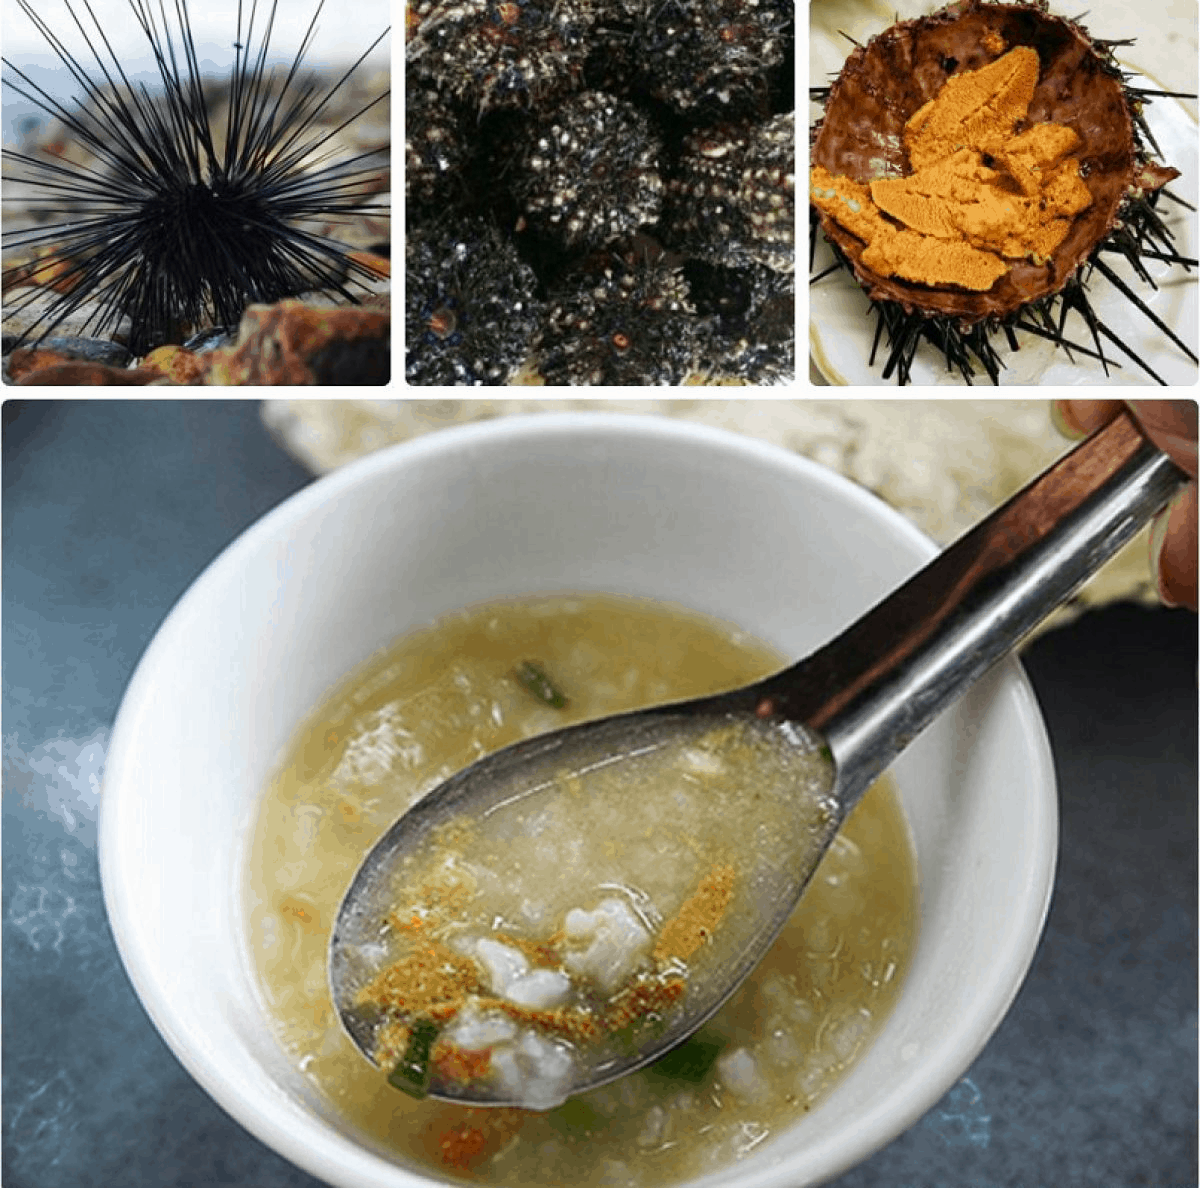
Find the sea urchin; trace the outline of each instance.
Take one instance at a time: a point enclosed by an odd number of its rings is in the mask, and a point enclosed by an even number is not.
[[[832,246],[839,266],[850,270],[868,297],[877,320],[871,365],[884,342],[883,378],[909,382],[920,343],[931,343],[968,384],[979,367],[998,384],[1003,348],[1018,349],[1018,332],[1049,340],[1068,354],[1092,355],[1109,375],[1117,351],[1157,382],[1166,382],[1096,310],[1089,284],[1103,277],[1193,363],[1197,355],[1104,260],[1120,253],[1141,280],[1153,285],[1146,258],[1187,269],[1196,264],[1179,253],[1157,204],[1179,172],[1150,158],[1154,143],[1142,112],[1145,100],[1165,93],[1143,89],[1116,65],[1112,43],[1094,39],[1076,22],[1050,15],[1045,2],[964,0],[930,16],[899,22],[854,51],[834,84],[814,94],[826,109],[813,134],[810,191],[814,219]],[[1067,317],[1073,309],[1081,315],[1083,344],[1066,337]]]
[[[378,95],[331,129],[323,127],[332,101],[387,30],[332,85],[324,88],[301,70],[325,0],[319,0],[292,64],[281,73],[266,63],[280,2],[239,4],[234,39],[235,57],[221,118],[216,97],[203,80],[186,0],[129,0],[131,13],[153,55],[162,88],[132,83],[88,0],[80,0],[91,25],[65,0],[67,10],[85,39],[99,75],[89,72],[29,0],[16,1],[84,92],[83,102],[62,103],[5,59],[11,89],[57,120],[90,161],[76,164],[62,155],[5,152],[5,181],[14,183],[37,225],[6,236],[5,250],[34,255],[19,271],[22,282],[53,286],[55,294],[25,328],[21,339],[45,337],[71,313],[86,306],[85,329],[101,335],[129,318],[128,346],[137,355],[204,324],[233,325],[249,303],[269,303],[312,290],[328,290],[352,302],[371,271],[306,221],[335,222],[378,207],[369,198],[383,188],[381,154],[369,151],[332,161],[334,136],[387,95]],[[43,296],[37,288],[9,303],[6,320]]]

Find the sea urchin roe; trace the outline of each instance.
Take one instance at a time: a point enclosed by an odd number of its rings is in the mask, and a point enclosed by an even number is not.
[[[1080,177],[1078,159],[1068,155],[1080,145],[1078,134],[1065,125],[1037,124],[1017,134],[1015,128],[1025,120],[1038,78],[1039,60],[1036,50],[1019,46],[982,69],[951,77],[936,97],[916,111],[905,126],[904,140],[913,171],[907,177],[872,179],[868,187],[814,166],[811,178],[812,203],[868,244],[861,261],[877,273],[931,285],[951,285],[984,292],[1009,270],[1008,260],[1026,258],[1043,264],[1068,235],[1073,218],[1092,204],[1091,194]]]
[[[667,923],[658,936],[653,955],[657,961],[687,961],[711,936],[713,931],[720,923],[731,899],[736,875],[733,867],[727,864],[714,868],[701,882],[695,893],[685,901],[674,918]]]
[[[421,854],[405,859],[386,888],[376,888],[373,900],[387,902],[378,931],[367,929],[359,957],[368,976],[355,997],[357,1008],[375,1012],[375,1057],[383,1067],[395,1058],[400,1032],[434,1021],[444,1028],[432,1051],[432,1091],[473,1096],[542,1110],[555,1105],[633,1048],[642,1029],[668,1036],[685,1008],[718,991],[787,894],[791,873],[814,866],[832,830],[831,771],[816,738],[787,725],[732,718],[686,724],[680,735],[641,741],[622,757],[593,756],[514,796],[508,788],[482,819],[458,817],[437,828]]]
[[[1038,80],[1039,60],[1037,52],[1030,47],[1018,47],[977,71],[967,71],[949,78],[936,97],[917,111],[906,123],[904,137],[912,170],[917,171],[937,164],[961,148],[973,148],[982,153],[999,152],[1017,123],[1025,118]]]
[[[813,166],[810,176],[810,194],[813,204],[867,243],[862,262],[881,275],[901,277],[930,285],[950,284],[976,291],[985,291],[1009,270],[1007,264],[991,252],[979,250],[964,241],[940,237],[896,226],[883,217],[873,201],[869,188],[844,177],[833,177],[821,166]]]

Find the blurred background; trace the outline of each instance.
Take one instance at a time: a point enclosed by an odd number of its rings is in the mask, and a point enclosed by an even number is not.
[[[145,82],[153,91],[161,89],[161,79],[147,39],[128,0],[88,0],[95,22],[83,6],[64,0],[40,0],[34,10],[89,76],[104,81],[89,42],[97,48],[110,73],[114,54],[132,83]],[[356,0],[354,21],[346,20],[343,8],[327,7],[320,13],[305,62],[309,69],[331,72],[351,65],[391,22],[387,0]],[[5,60],[25,72],[34,83],[59,102],[82,96],[83,91],[16,0],[0,0]],[[189,6],[188,14],[201,71],[206,76],[227,77],[235,59],[239,8],[238,0],[209,0]],[[292,0],[279,11],[271,30],[268,64],[292,63],[317,10],[318,0]],[[3,92],[3,139],[6,147],[28,139],[45,120],[35,105],[6,86]],[[267,0],[257,4],[250,35],[250,3],[242,4],[241,44],[259,48],[272,6]],[[390,66],[387,40],[372,55],[362,77]],[[167,6],[177,50],[181,47],[174,5]],[[26,87],[6,69],[4,78]],[[156,4],[152,6],[159,29],[163,28]],[[78,15],[80,26],[72,19],[72,8]],[[97,22],[108,45],[97,34]]]

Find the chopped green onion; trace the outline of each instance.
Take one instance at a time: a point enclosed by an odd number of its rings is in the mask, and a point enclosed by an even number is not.
[[[585,1139],[608,1125],[609,1120],[601,1114],[589,1103],[579,1098],[573,1098],[553,1110],[545,1116],[553,1129],[570,1139]]]
[[[405,1052],[388,1077],[389,1083],[394,1087],[417,1099],[426,1098],[430,1077],[430,1055],[439,1031],[438,1025],[427,1019],[420,1019],[413,1025]]]
[[[536,662],[524,661],[517,665],[515,672],[516,678],[523,688],[545,704],[559,709],[566,708],[567,698],[552,682],[543,669]]]
[[[726,1037],[707,1028],[702,1030],[680,1045],[667,1053],[647,1068],[648,1073],[674,1080],[680,1080],[695,1084],[703,1080],[728,1042]]]

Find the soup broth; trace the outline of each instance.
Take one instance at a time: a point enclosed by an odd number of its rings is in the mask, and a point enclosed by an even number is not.
[[[507,1184],[665,1185],[746,1156],[814,1105],[868,1044],[898,995],[912,943],[916,908],[915,862],[895,793],[884,781],[867,795],[833,842],[798,909],[771,951],[740,991],[699,1033],[653,1066],[543,1111],[461,1106],[411,1098],[393,1088],[344,1033],[330,999],[326,973],[328,936],[342,896],[360,861],[388,825],[423,794],[474,759],[513,741],[581,720],[746,684],[782,666],[775,652],[727,626],[663,604],[604,595],[517,600],[461,612],[399,641],[346,681],[300,730],[262,803],[249,866],[248,924],[263,994],[281,1044],[347,1118],[405,1162],[443,1178]],[[679,875],[660,891],[663,915],[692,903],[718,872],[734,870],[727,847],[698,858],[683,828],[658,841],[678,851]],[[523,901],[516,899],[499,914],[493,947],[532,952],[537,933],[557,926],[549,919],[522,920]],[[577,903],[585,930],[642,889],[623,885],[614,899]],[[739,919],[732,878],[721,911]],[[549,957],[519,975],[550,978]],[[527,864],[539,854],[535,834],[524,840]],[[556,866],[561,859],[548,848],[542,859]],[[487,962],[512,963],[489,949]]]

